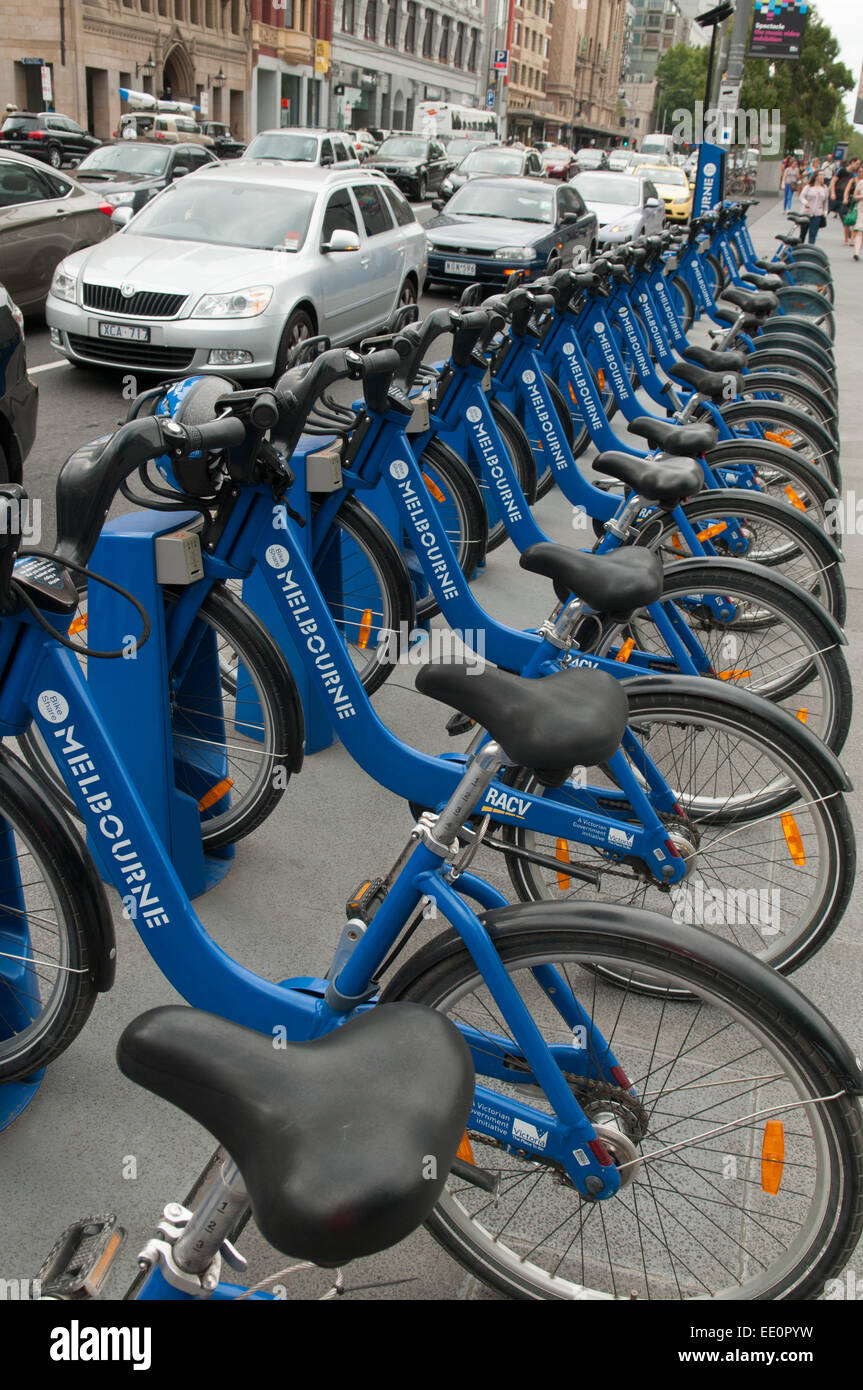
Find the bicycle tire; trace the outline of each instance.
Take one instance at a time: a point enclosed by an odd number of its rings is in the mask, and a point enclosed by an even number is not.
[[[799,315],[786,314],[782,315],[774,315],[760,323],[757,335],[757,340],[777,332],[786,335],[790,333],[803,338],[808,342],[813,342],[829,354],[831,362],[835,363],[834,343],[828,334],[814,319]]]
[[[48,796],[40,780],[7,748],[0,749],[0,824],[12,838],[11,853],[30,862],[23,906],[33,919],[29,926],[31,956],[41,962],[38,982],[24,977],[15,995],[7,972],[0,974],[0,1013],[4,1025],[0,1045],[0,1083],[22,1080],[54,1061],[74,1041],[88,1019],[97,995],[91,934],[100,914],[110,924],[110,913],[104,892],[86,848],[53,797]],[[13,1004],[23,1010],[36,1008],[35,989],[46,994],[46,1008],[20,1029],[12,1022]],[[18,935],[0,930],[0,949],[13,955],[22,948]],[[13,904],[11,891],[4,886],[2,915],[18,918],[20,909]],[[33,876],[37,867],[44,877],[40,885]],[[57,962],[49,960],[50,951],[57,951]]]
[[[687,565],[685,575],[666,574],[662,603],[688,599],[693,595],[715,595],[730,598],[739,612],[736,622],[721,625],[709,612],[692,613],[691,627],[707,655],[716,679],[731,681],[736,689],[744,688],[786,708],[838,755],[848,738],[853,710],[853,688],[847,661],[829,625],[803,599],[774,584],[769,572],[740,574],[734,564],[698,567],[697,562]],[[640,652],[652,650],[649,633],[654,624],[644,609],[623,620],[607,619],[589,653],[609,657],[631,636]],[[794,645],[810,654],[809,661],[780,647],[777,627],[781,621],[794,637]],[[656,650],[661,657],[667,657],[667,646],[657,637]],[[664,660],[658,669],[669,670]]]
[[[821,294],[829,303],[831,307],[835,306],[835,292],[832,279],[826,266],[800,260],[796,262],[793,272],[793,287],[801,286],[810,288]]]
[[[836,930],[851,897],[856,863],[856,840],[847,805],[820,762],[778,722],[724,700],[712,681],[704,680],[704,695],[682,691],[628,690],[630,730],[643,730],[642,743],[672,784],[684,816],[677,830],[668,822],[683,852],[693,860],[692,882],[755,893],[758,904],[778,904],[779,928],[766,935],[754,911],[751,920],[704,923],[704,928],[727,939],[785,975],[812,957]],[[506,827],[502,837],[521,853],[505,854],[510,879],[520,901],[584,901],[585,892],[594,900],[641,907],[672,915],[678,898],[644,879],[636,865],[610,863],[607,852],[582,842],[542,835],[516,825]],[[783,833],[781,843],[771,822],[790,815],[807,850],[805,864],[795,864]],[[740,765],[730,793],[718,791],[723,740],[740,755]],[[529,769],[513,769],[505,778],[514,788],[554,797],[561,793],[544,793]],[[600,875],[600,888],[566,873],[567,862]],[[536,863],[531,854],[557,860],[564,866],[558,874]],[[778,900],[768,898],[779,881],[786,885]],[[782,768],[781,781],[768,781],[769,770]],[[697,761],[706,748],[717,763]],[[794,895],[790,911],[782,906],[790,891]],[[803,903],[804,882],[811,890]],[[680,751],[688,737],[690,749]],[[752,790],[742,790],[748,778]]]
[[[839,449],[838,430],[838,420],[835,407],[817,388],[780,372],[760,370],[740,377],[740,388],[736,399],[747,401],[763,400],[766,393],[771,402],[775,400],[787,408],[799,411],[808,417],[817,420],[830,435],[837,458]]]
[[[777,288],[776,294],[784,315],[800,315],[812,318],[822,328],[831,341],[835,341],[836,327],[835,318],[829,301],[821,294],[804,286],[799,288],[795,285]]]
[[[830,383],[832,390],[836,390],[836,368],[834,360],[824,348],[810,339],[803,339],[795,333],[782,334],[776,333],[754,339],[755,345],[750,357],[763,353],[765,354],[790,352],[817,367]]]
[[[722,417],[735,434],[744,439],[752,435],[755,429],[763,428],[770,441],[784,444],[800,453],[822,471],[836,489],[841,490],[842,476],[837,445],[830,432],[818,420],[782,403],[747,399],[728,403],[719,407]],[[695,414],[702,418],[707,413],[699,409]]]
[[[718,443],[704,454],[708,467],[731,470],[725,475],[730,486],[734,486],[731,473],[737,465],[746,464],[759,470],[759,487],[762,494],[799,509],[827,533],[832,534],[836,526],[835,514],[838,494],[825,475],[794,450],[765,440],[726,440]]]
[[[183,645],[176,660],[184,672],[185,686],[171,678],[170,709],[175,746],[174,773],[176,788],[199,803],[204,852],[212,852],[244,839],[270,816],[286,791],[292,773],[299,771],[303,761],[304,731],[303,712],[293,673],[285,656],[256,614],[225,586],[217,584],[204,599],[197,615],[217,644],[221,684],[218,698],[195,691],[195,657]],[[77,820],[80,815],[34,725],[18,741],[27,761],[68,815]],[[259,764],[244,787],[244,764],[260,749]],[[214,761],[207,775],[206,744],[214,743]],[[166,604],[176,602],[182,591],[164,590]],[[235,666],[226,662],[220,642],[237,657]],[[244,671],[244,694],[238,694],[235,672]],[[203,634],[197,628],[190,640],[198,653]],[[181,754],[186,745],[194,749],[195,759],[191,764]],[[213,802],[209,797],[225,782],[223,795]],[[220,727],[216,736],[210,728],[214,716]],[[223,723],[221,715],[225,710],[234,712]]]
[[[747,371],[786,372],[793,377],[802,380],[828,400],[835,416],[838,397],[837,385],[829,370],[811,358],[798,351],[781,347],[772,347],[757,350],[750,354],[746,361]]]
[[[419,462],[439,515],[444,520],[447,537],[465,577],[470,580],[485,557],[488,544],[488,519],[481,489],[472,471],[451,448],[438,439],[431,439],[424,449]],[[440,611],[432,591],[425,586],[425,591],[415,595],[417,621],[422,624]]]
[[[592,1293],[620,1298],[774,1300],[815,1299],[851,1257],[863,1228],[863,1121],[858,1101],[831,1069],[817,1042],[779,1002],[767,1002],[731,953],[696,931],[681,930],[670,940],[655,926],[652,938],[602,910],[533,909],[507,908],[490,927],[498,954],[548,1043],[573,1046],[549,1000],[538,988],[531,970],[538,965],[556,967],[578,998],[591,1025],[613,1041],[623,1071],[642,1080],[646,1112],[652,1095],[671,1089],[681,1099],[670,1107],[678,1141],[696,1153],[683,1178],[679,1150],[651,1160],[651,1146],[670,1118],[661,1100],[654,1101],[635,1150],[645,1160],[627,1188],[588,1209],[533,1152],[524,1159],[467,1128],[478,1164],[501,1175],[496,1199],[453,1176],[426,1226],[442,1247],[483,1283],[513,1299],[538,1301],[589,1298]],[[767,1095],[748,1103],[766,1108],[790,1096],[799,1120],[801,1149],[779,1211],[763,1218],[759,1158],[745,1160],[746,1147],[723,1168],[723,1154],[753,1142],[748,1133],[706,1154],[707,1131],[729,1117],[720,1098],[731,1081],[719,1079],[719,1032],[726,1055],[751,1057],[754,1071],[772,1076]],[[405,964],[385,991],[384,999],[422,1003],[506,1040],[510,1033],[466,948],[452,930],[441,935]],[[633,999],[590,973],[590,963],[609,962],[622,974],[649,971],[679,984],[701,1007],[681,1020],[656,1001]],[[745,1258],[743,1232],[752,1226],[763,1239],[771,1222],[770,1264]],[[800,1233],[774,1234],[786,1212],[799,1213]],[[729,1220],[710,1222],[722,1194],[728,1194]],[[571,1082],[589,1114],[591,1093]],[[531,1103],[542,1106],[543,1093],[533,1085]],[[495,1076],[494,1089],[508,1089],[507,1080]],[[649,1087],[655,1065],[661,1079]],[[650,1165],[662,1196],[658,1203]],[[756,1116],[744,1105],[742,1119]],[[814,1157],[809,1173],[801,1166]]]

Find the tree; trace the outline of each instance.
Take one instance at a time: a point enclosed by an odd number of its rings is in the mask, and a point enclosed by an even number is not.
[[[838,60],[839,44],[831,29],[817,17],[817,11],[812,10],[805,29],[799,59],[771,62],[766,59],[747,59],[740,102],[742,109],[781,110],[785,125],[785,149],[817,148],[844,119],[843,94],[854,86],[854,79],[849,69]]]
[[[703,99],[707,68],[708,51],[706,46],[692,48],[684,44],[678,44],[668,50],[657,65],[656,78],[659,85],[657,95],[655,117],[658,129],[672,128],[675,110],[685,110],[694,114],[695,102]]]

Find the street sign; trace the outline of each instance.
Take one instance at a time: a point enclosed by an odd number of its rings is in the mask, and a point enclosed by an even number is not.
[[[24,65],[43,66],[45,61],[41,58],[33,57],[24,57],[19,61]]]
[[[493,108],[495,104],[495,93],[494,89],[488,89],[486,97],[486,107]]]
[[[494,50],[493,66],[494,70],[506,72],[508,65],[508,50]]]
[[[42,97],[44,102],[49,103],[53,103],[52,85],[51,68],[46,65],[42,65],[41,70],[41,83]]]

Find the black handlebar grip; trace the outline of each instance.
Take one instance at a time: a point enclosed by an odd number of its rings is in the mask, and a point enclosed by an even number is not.
[[[240,419],[234,416],[225,416],[198,426],[185,426],[187,442],[183,452],[190,453],[219,450],[240,447],[246,440],[246,427]]]

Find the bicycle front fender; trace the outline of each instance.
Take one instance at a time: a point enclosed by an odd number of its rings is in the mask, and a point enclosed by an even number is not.
[[[769,579],[771,586],[797,599],[823,624],[829,629],[831,637],[839,645],[847,645],[848,639],[842,627],[836,620],[810,592],[785,575],[762,566],[756,562],[736,557],[732,560],[711,556],[705,557],[686,557],[665,567],[666,579],[685,579],[687,570],[696,566],[717,569],[731,565],[735,573]]]

